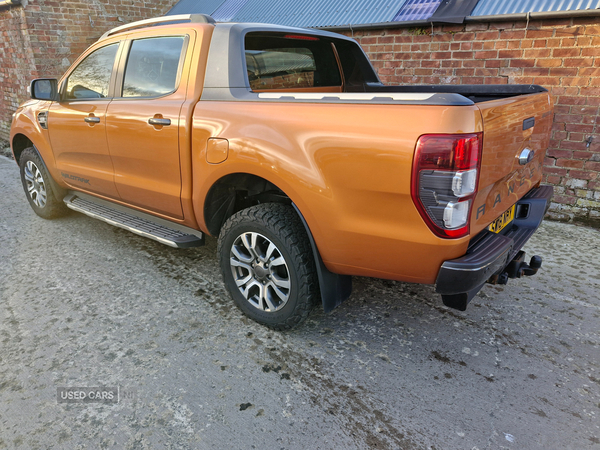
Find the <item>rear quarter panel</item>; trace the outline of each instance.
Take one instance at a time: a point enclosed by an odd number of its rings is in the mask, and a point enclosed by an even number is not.
[[[376,105],[249,102],[220,102],[200,101],[195,109],[193,123],[194,197],[198,205],[196,211],[198,222],[204,229],[203,200],[211,186],[220,178],[231,173],[251,173],[269,180],[285,192],[299,208],[309,225],[327,268],[337,273],[378,277],[433,284],[442,261],[463,255],[469,239],[445,240],[434,236],[424,223],[412,202],[410,191],[411,175],[415,143],[420,135],[428,133],[466,133],[482,131],[481,114],[475,106]],[[229,139],[229,156],[225,163],[213,165],[206,162],[206,141],[210,136]]]

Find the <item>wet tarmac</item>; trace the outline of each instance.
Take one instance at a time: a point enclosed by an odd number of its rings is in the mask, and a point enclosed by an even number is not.
[[[0,448],[39,449],[349,449],[600,449],[600,230],[546,221],[526,247],[528,254],[540,254],[545,262],[538,276],[510,281],[508,286],[486,286],[464,313],[445,308],[431,286],[355,277],[353,296],[330,315],[316,309],[301,328],[285,333],[271,331],[245,318],[233,305],[222,285],[212,238],[200,249],[176,250],[75,213],[50,222],[35,216],[24,196],[15,162],[0,156]],[[62,402],[58,390],[67,387],[119,390],[118,402]]]

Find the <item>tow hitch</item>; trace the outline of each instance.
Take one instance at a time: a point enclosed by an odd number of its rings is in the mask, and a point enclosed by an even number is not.
[[[470,242],[466,254],[459,258],[443,262],[436,281],[436,292],[441,294],[444,305],[461,311],[465,311],[469,302],[481,289],[486,283],[497,284],[506,284],[509,278],[517,278],[534,275],[541,267],[543,259],[539,256],[533,256],[529,263],[525,263],[525,252],[520,249],[535,232],[539,226],[549,206],[553,191],[552,186],[542,186],[529,191],[517,204],[517,208],[524,211],[515,217],[511,227],[507,227],[503,232],[498,234],[485,230]]]
[[[525,261],[525,251],[519,251],[510,263],[498,274],[494,275],[487,280],[487,283],[500,285],[507,284],[509,278],[520,278],[523,276],[532,276],[542,267],[542,258],[539,256],[533,256],[528,265]],[[484,283],[466,292],[457,294],[447,295],[442,294],[442,298],[444,305],[461,311],[465,311],[467,306],[470,301],[479,291],[485,283]]]
[[[531,259],[528,265],[525,261],[525,251],[519,251],[513,260],[505,267],[504,271],[499,274],[492,276],[487,282],[491,284],[498,284],[502,285],[507,284],[509,278],[520,278],[523,276],[530,276],[535,275],[542,265],[542,257],[535,255]]]

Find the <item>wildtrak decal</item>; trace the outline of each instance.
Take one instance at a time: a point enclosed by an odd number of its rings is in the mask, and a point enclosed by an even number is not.
[[[66,179],[90,185],[90,183],[89,179],[87,179],[76,176],[62,172],[61,171],[61,176]]]
[[[527,181],[532,179],[538,171],[538,167],[530,167],[527,174],[525,171],[522,176],[507,183],[507,195],[510,195],[514,193],[516,187],[520,187],[524,185]],[[476,219],[478,219],[486,213],[486,205],[485,203],[477,208],[477,212]],[[497,204],[501,203],[503,199],[501,193],[498,193],[494,199],[492,209],[496,207]]]

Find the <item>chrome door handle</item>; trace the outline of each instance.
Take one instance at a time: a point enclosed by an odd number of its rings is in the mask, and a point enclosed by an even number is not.
[[[148,118],[148,123],[152,125],[167,126],[171,124],[171,120],[170,119],[156,118],[150,118],[149,120]]]
[[[84,121],[88,123],[99,123],[101,118],[93,116],[89,116],[84,118]]]

